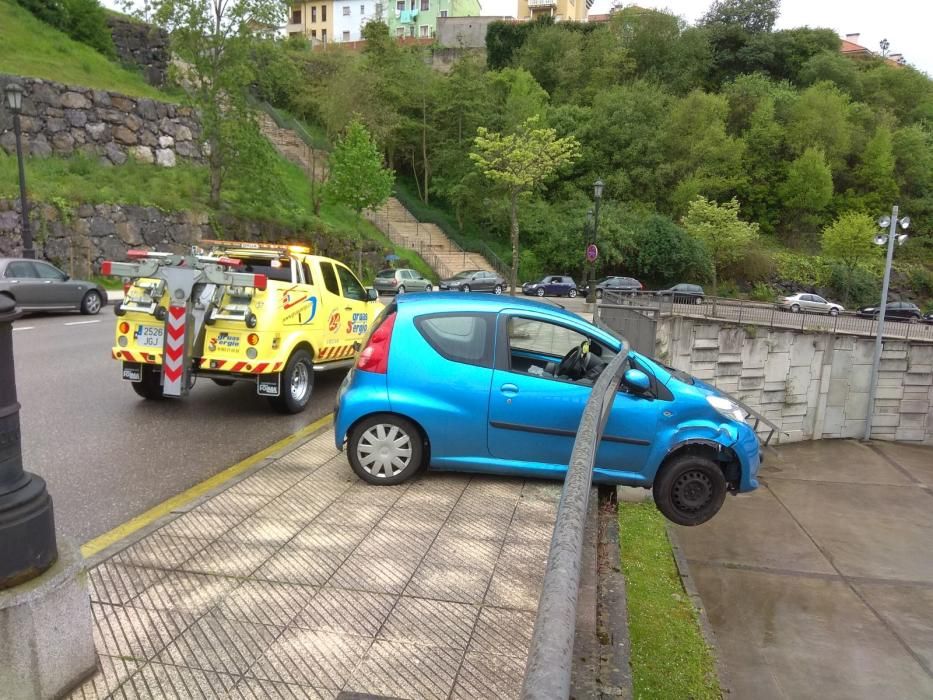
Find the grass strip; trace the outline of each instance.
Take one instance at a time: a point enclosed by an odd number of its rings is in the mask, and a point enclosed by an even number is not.
[[[673,698],[689,698],[693,700],[720,699],[721,690],[715,668],[714,653],[701,634],[696,610],[684,590],[677,571],[667,533],[665,520],[652,503],[619,503],[619,519],[622,568],[625,576],[631,651],[631,665],[635,698],[667,700]]]

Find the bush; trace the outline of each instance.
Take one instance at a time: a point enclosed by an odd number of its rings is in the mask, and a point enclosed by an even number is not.
[[[113,58],[116,54],[110,30],[106,22],[106,13],[96,0],[18,0],[19,4],[28,10],[36,17],[66,34],[73,39],[90,46],[105,56]]]
[[[831,272],[829,263],[823,257],[796,254],[787,252],[780,252],[775,255],[776,273],[780,279],[811,287],[823,287],[829,285]]]
[[[906,271],[907,281],[913,291],[918,295],[922,297],[933,297],[933,271],[927,268],[920,266],[910,266]]]
[[[771,279],[774,275],[776,266],[775,261],[770,253],[759,248],[753,247],[747,249],[743,257],[737,261],[725,267],[723,271],[723,278],[732,280],[740,285],[745,287]]]
[[[762,302],[773,302],[778,294],[769,285],[759,282],[754,285],[748,297],[752,300]]]
[[[864,267],[850,267],[837,263],[830,265],[829,281],[828,286],[835,295],[839,297],[844,306],[854,305],[858,306],[875,302],[879,299],[880,291],[880,285],[878,277],[871,269]]]

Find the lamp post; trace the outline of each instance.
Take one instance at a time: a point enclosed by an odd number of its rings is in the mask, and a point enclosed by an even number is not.
[[[887,245],[887,250],[877,328],[870,381],[866,426],[864,439],[869,441],[871,434],[877,379],[883,344],[883,337],[887,299],[895,241],[900,245],[907,239],[907,234],[897,234],[898,225],[905,230],[909,227],[910,219],[906,216],[898,220],[899,206],[894,205],[890,216],[885,215],[879,219],[878,224],[884,228],[888,228],[888,232],[881,232],[874,239],[875,245]]]
[[[599,179],[594,184],[594,202],[592,236],[593,234],[593,246],[596,247],[598,242],[598,234],[599,212],[604,186],[603,180]],[[597,274],[598,257],[594,257],[591,264],[590,277],[591,278],[588,290],[587,298],[587,302],[591,303],[595,302],[595,290]]]
[[[11,82],[6,85],[4,89],[6,104],[12,114],[18,163],[20,195],[21,199],[22,228],[23,258],[35,259],[35,253],[29,219],[28,203],[26,191],[24,163],[21,140],[20,112],[22,108],[23,89],[19,84]]]

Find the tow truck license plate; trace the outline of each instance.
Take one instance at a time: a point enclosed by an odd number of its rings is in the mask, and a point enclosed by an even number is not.
[[[261,377],[257,378],[257,394],[263,396],[279,396],[280,390],[279,380],[280,376],[279,373],[268,377]]]
[[[142,380],[141,365],[137,363],[124,363],[122,369],[122,377],[124,380],[128,380],[132,382],[139,382]]]
[[[164,327],[138,325],[135,334],[135,338],[137,345],[145,347],[156,347],[161,348],[163,344]]]

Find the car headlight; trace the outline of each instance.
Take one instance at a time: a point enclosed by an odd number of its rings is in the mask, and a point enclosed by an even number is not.
[[[744,422],[748,414],[743,408],[733,401],[721,396],[711,395],[706,398],[711,407],[725,417],[740,422]]]

